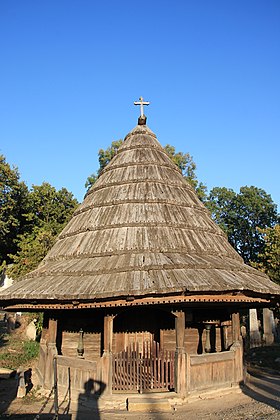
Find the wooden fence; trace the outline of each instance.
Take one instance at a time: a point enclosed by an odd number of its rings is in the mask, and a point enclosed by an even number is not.
[[[125,350],[119,353],[113,355],[112,364],[113,362],[113,391],[146,392],[159,390],[160,391],[174,389],[174,352],[161,350],[158,343],[154,341],[145,341],[141,343],[133,343]]]

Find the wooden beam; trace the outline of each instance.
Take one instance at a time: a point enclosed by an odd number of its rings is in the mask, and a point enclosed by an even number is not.
[[[240,319],[239,312],[236,312],[232,313],[232,333],[233,343],[242,341],[241,340],[240,322]]]
[[[49,319],[48,332],[48,337],[47,342],[50,343],[56,343],[57,331],[57,319],[51,318]]]
[[[104,350],[103,348],[104,353],[110,353],[112,352],[113,334],[113,320],[115,316],[116,315],[105,315],[104,318]]]
[[[176,341],[176,351],[180,352],[184,351],[184,347],[185,329],[185,312],[183,311],[175,311],[174,314],[176,316],[175,321]]]
[[[174,372],[174,379],[175,391],[180,395],[185,395],[186,393],[187,382],[186,361],[186,354],[184,346],[185,328],[185,312],[181,310],[182,311],[176,311],[172,313],[176,316],[175,321],[176,343],[175,359]]]
[[[242,303],[255,305],[264,304],[271,304],[272,298],[260,296],[261,297],[253,297],[240,294],[241,295],[228,294],[223,294],[213,295],[209,294],[191,295],[185,296],[179,295],[151,297],[134,297],[133,301],[128,300],[125,298],[121,299],[85,302],[81,301],[74,302],[59,302],[55,303],[39,302],[35,304],[24,302],[8,305],[4,305],[6,310],[12,310],[16,311],[20,309],[38,310],[40,311],[44,309],[67,309],[76,310],[80,309],[101,308],[105,307],[110,308],[148,305],[167,304],[177,304],[188,303],[196,305],[201,304],[205,305],[205,303],[221,304],[222,305],[227,304]]]
[[[112,368],[112,353],[113,331],[113,322],[115,315],[108,314],[104,316],[104,346],[102,360],[102,381],[105,388],[104,394],[111,395],[112,393],[112,377],[113,373]]]

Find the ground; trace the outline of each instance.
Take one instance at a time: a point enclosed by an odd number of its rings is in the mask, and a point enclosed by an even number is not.
[[[66,397],[65,401],[59,401],[59,419],[84,420],[167,420],[197,420],[201,419],[220,420],[280,419],[280,383],[279,366],[275,362],[280,354],[278,345],[270,349],[264,348],[255,349],[247,355],[248,371],[246,377],[246,384],[239,389],[228,393],[222,393],[211,394],[206,398],[179,405],[174,405],[173,409],[167,412],[147,413],[123,411],[118,412],[101,407],[101,402],[89,400],[69,401]],[[55,419],[53,405],[53,395],[47,402],[47,396],[36,385],[36,375],[33,376],[34,388],[25,398],[16,398],[17,386],[17,379],[13,377],[8,379],[0,379],[0,418],[29,420],[38,419],[46,420]],[[8,343],[2,341],[2,347],[0,347],[0,354],[6,351]],[[37,360],[23,366],[34,368]],[[17,332],[21,341],[22,336]]]
[[[252,370],[247,386],[242,387],[241,391],[223,395],[208,396],[208,399],[202,399],[189,403],[175,407],[175,410],[169,412],[147,413],[130,412],[124,411],[120,412],[116,412],[108,410],[97,410],[97,407],[85,401],[79,404],[73,401],[67,414],[62,414],[65,413],[68,402],[60,403],[60,412],[59,419],[99,420],[167,420],[171,419],[178,420],[197,420],[201,419],[220,420],[268,419],[272,420],[280,419],[280,377],[265,371]],[[31,397],[27,397],[20,399],[15,398],[16,392],[16,379],[0,380],[0,405],[1,418],[33,420],[40,411],[44,404],[46,398],[40,399]],[[51,399],[42,413],[39,418],[45,420],[54,418],[53,403]]]

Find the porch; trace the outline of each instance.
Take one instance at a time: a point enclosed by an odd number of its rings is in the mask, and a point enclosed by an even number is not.
[[[81,330],[75,333],[71,332],[72,355],[67,354],[65,344],[58,339],[60,335],[67,337],[66,332],[58,334],[63,324],[60,319],[49,318],[48,323],[41,340],[38,372],[42,385],[49,390],[53,383],[53,358],[57,360],[57,380],[59,392],[61,397],[70,391],[72,395],[84,395],[88,398],[106,397],[110,398],[117,393],[125,395],[129,394],[162,392],[166,394],[175,392],[177,398],[186,398],[214,390],[238,386],[243,379],[243,351],[240,336],[239,313],[232,313],[230,321],[221,320],[213,322],[208,321],[198,327],[192,321],[192,325],[186,319],[187,312],[183,310],[169,312],[164,318],[164,326],[168,329],[160,328],[157,332],[153,328],[153,321],[150,322],[150,327],[141,332],[129,331],[128,325],[124,325],[125,335],[120,326],[122,322],[116,323],[117,314],[103,313],[103,331],[91,331],[91,338],[102,344],[103,350],[99,355],[93,352],[85,357],[85,343],[91,343],[91,348],[96,348]],[[197,331],[195,348],[197,352],[189,352],[191,333],[193,329]],[[125,347],[120,350],[120,343],[128,342]],[[72,351],[74,344],[76,355]],[[73,341],[73,333],[76,339]],[[170,324],[166,325],[167,319]],[[159,337],[158,341],[153,339]]]

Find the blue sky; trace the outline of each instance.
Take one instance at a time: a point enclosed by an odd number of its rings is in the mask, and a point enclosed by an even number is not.
[[[18,166],[22,178],[30,187],[46,181],[57,188],[66,187],[81,201],[85,192],[84,185],[87,177],[98,168],[98,150],[109,146],[113,140],[121,139],[136,125],[139,111],[132,103],[141,96],[152,103],[146,110],[149,127],[154,131],[162,145],[173,144],[177,151],[189,152],[197,165],[197,177],[210,188],[222,186],[238,191],[241,186],[252,185],[262,188],[271,195],[279,210],[280,198],[279,180],[280,129],[280,0],[213,0],[133,1],[47,0],[1,0],[0,5],[0,153],[4,155],[9,163]]]

